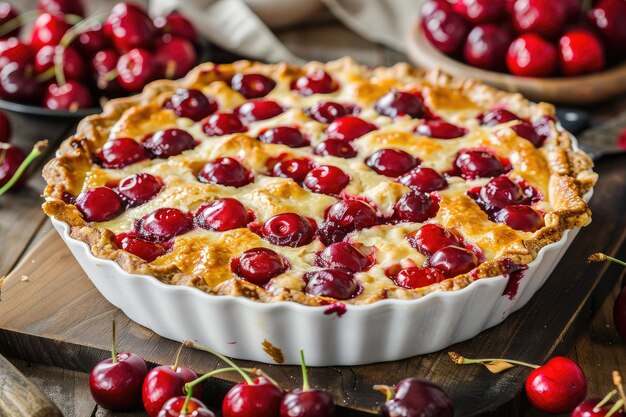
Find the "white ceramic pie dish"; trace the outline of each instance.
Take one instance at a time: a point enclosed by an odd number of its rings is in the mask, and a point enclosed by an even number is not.
[[[53,224],[87,275],[104,297],[134,321],[164,337],[178,341],[193,340],[231,357],[275,364],[272,357],[264,351],[263,342],[267,341],[282,352],[285,364],[299,364],[299,348],[306,348],[308,364],[312,366],[355,365],[396,360],[440,350],[455,343],[470,339],[484,330],[500,323],[512,313],[524,306],[547,279],[577,234],[579,229],[565,231],[561,240],[541,249],[536,259],[529,264],[514,296],[503,295],[509,278],[502,276],[481,279],[460,290],[445,292],[435,292],[414,300],[386,299],[367,305],[347,306],[343,316],[330,312],[328,306],[314,307],[291,302],[261,303],[242,297],[207,294],[193,287],[167,285],[148,275],[131,274],[123,270],[116,262],[95,257],[85,243],[69,236],[70,226],[53,218]],[[583,198],[589,202],[591,191]]]

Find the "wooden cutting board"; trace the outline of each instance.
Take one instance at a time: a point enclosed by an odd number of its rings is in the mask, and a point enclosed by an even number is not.
[[[623,157],[603,160],[598,170],[601,175],[591,205],[594,215],[593,223],[581,231],[561,262],[541,289],[525,307],[512,315],[502,324],[486,331],[473,339],[453,346],[443,351],[406,360],[364,366],[316,368],[310,371],[311,383],[331,391],[339,405],[344,407],[340,415],[370,415],[376,412],[383,398],[371,388],[375,384],[393,385],[402,378],[417,376],[427,378],[443,386],[453,398],[457,415],[473,415],[496,408],[519,398],[528,369],[516,368],[503,374],[495,375],[478,366],[458,366],[449,361],[446,351],[454,350],[468,357],[507,357],[541,364],[551,356],[567,352],[590,320],[594,300],[603,300],[614,286],[623,269],[606,264],[589,265],[584,261],[590,253],[600,251],[619,256],[626,256],[626,164]],[[115,319],[118,326],[118,350],[136,352],[153,364],[171,364],[178,344],[160,337],[149,330],[132,322],[120,311],[107,302],[94,287],[55,232],[50,232],[23,260],[7,278],[1,292],[0,311],[0,353],[29,361],[89,372],[95,363],[109,355],[111,319]],[[293,388],[301,384],[299,367],[269,365],[238,361],[244,367],[260,366],[287,388]],[[225,365],[205,352],[186,350],[182,361],[199,372],[206,372]],[[219,399],[238,377],[232,374],[224,374],[207,385],[210,402],[219,405]]]

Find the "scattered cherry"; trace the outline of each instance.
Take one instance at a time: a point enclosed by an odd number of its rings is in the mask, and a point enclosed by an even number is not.
[[[4,155],[0,163],[0,187],[2,187],[12,179],[19,167],[25,159],[25,156],[19,148],[12,144],[7,144],[0,141],[0,155]],[[23,182],[25,177],[23,176],[18,180],[17,186]]]
[[[587,393],[587,384],[585,376],[581,368],[573,361],[567,358],[558,356],[551,359],[543,365],[533,370],[528,376],[525,383],[525,388],[528,400],[533,406],[541,411],[555,414],[572,412],[580,402],[584,400]]]
[[[398,181],[402,184],[416,191],[426,193],[443,189],[448,186],[447,180],[436,171],[434,169],[425,167],[418,167],[399,177]]]
[[[504,173],[505,169],[500,161],[496,156],[489,152],[480,150],[467,150],[459,153],[454,162],[454,166],[459,170],[462,177],[467,180],[488,177],[494,177]]]
[[[423,100],[420,96],[406,92],[393,90],[382,96],[376,103],[374,107],[376,111],[382,115],[392,118],[407,116],[414,118],[419,118],[423,117],[426,111]]]
[[[81,213],[86,221],[93,222],[101,222],[110,220],[118,216],[124,209],[123,202],[120,196],[111,189],[106,187],[96,187],[84,191],[76,197],[75,205]]]
[[[244,121],[248,123],[272,118],[277,116],[285,110],[275,101],[267,99],[257,99],[246,102],[235,109],[234,113],[240,117]]]
[[[257,285],[262,286],[268,283],[270,279],[280,275],[288,269],[288,265],[282,257],[274,251],[268,248],[258,247],[246,251],[238,258],[231,260],[231,269],[234,273],[247,281]]]
[[[428,223],[430,224],[425,224],[416,232],[414,236],[408,238],[410,244],[419,252],[424,256],[429,257],[439,250],[449,246],[462,246],[459,238],[449,230],[437,224]]]
[[[231,88],[240,93],[247,99],[252,99],[264,97],[272,91],[276,85],[276,82],[272,79],[264,75],[255,73],[245,74],[238,73],[234,75],[231,81]]]
[[[441,282],[445,278],[443,274],[440,270],[433,268],[421,268],[416,266],[402,269],[393,279],[394,283],[398,286],[410,289],[415,289],[425,287],[435,283]]]
[[[249,184],[254,181],[254,176],[249,169],[245,167],[237,160],[229,157],[223,157],[207,163],[204,166],[198,174],[198,179],[202,182],[212,184],[219,184],[224,186],[241,187]]]
[[[183,396],[175,396],[177,397],[172,397],[164,403],[162,407],[155,416],[162,417],[215,417],[215,414],[202,402],[192,397],[187,401],[187,397]],[[187,404],[184,412],[182,409],[185,405],[186,402]]]
[[[331,195],[337,195],[347,186],[350,181],[350,176],[343,172],[341,169],[334,166],[322,165],[312,169],[312,170],[307,173],[303,182],[303,187],[308,190],[317,193],[321,193]]]
[[[148,241],[140,238],[133,232],[122,233],[117,234],[114,239],[117,246],[130,253],[141,258],[147,262],[151,262],[165,253],[166,249],[164,246],[158,243]]]
[[[261,229],[262,236],[270,242],[275,245],[283,246],[298,247],[309,244],[314,239],[315,230],[310,221],[306,218],[294,213],[281,213],[267,219]]]
[[[557,65],[557,50],[553,45],[539,36],[533,33],[526,33],[515,39],[510,45],[507,53],[506,62],[508,70],[514,75],[528,77],[546,77],[552,75],[556,69]],[[551,3],[560,3],[549,0],[546,0]]]
[[[395,149],[381,149],[368,157],[365,161],[366,165],[379,174],[389,177],[397,177],[406,173],[416,167],[421,161],[404,151]]]
[[[214,202],[204,204],[195,212],[195,223],[204,229],[222,232],[238,228],[245,228],[251,219],[248,210],[238,200],[231,198],[223,198]]]
[[[606,416],[612,407],[613,404],[608,404],[596,410],[596,405],[603,399],[597,398],[590,398],[580,403],[571,413],[571,417],[606,417]],[[620,409],[612,415],[618,417],[624,415],[623,409]]]
[[[224,398],[222,405],[222,417],[275,417],[279,415],[280,406],[283,396],[282,390],[265,378],[260,377],[254,379],[253,383],[243,382],[236,385],[229,390]]]
[[[213,98],[209,98],[200,91],[195,89],[178,88],[166,103],[163,108],[172,109],[177,116],[190,118],[194,121],[198,121],[216,112],[218,108],[218,104]]]
[[[309,272],[304,274],[303,278],[306,283],[304,292],[310,295],[327,297],[342,300],[350,299],[355,296],[359,289],[359,284],[352,274],[346,271],[337,269],[325,269],[317,271]]]
[[[202,125],[204,133],[209,136],[221,136],[229,134],[240,133],[244,132],[247,130],[238,117],[231,113],[215,113],[208,117],[206,121]]]
[[[338,242],[330,245],[320,252],[316,254],[315,261],[315,265],[322,268],[339,269],[352,273],[357,273],[366,269],[371,263],[368,257],[353,245],[347,242]]]
[[[292,148],[298,148],[306,146],[309,146],[309,142],[298,128],[290,126],[278,126],[262,131],[258,138],[261,142],[269,144],[279,144],[288,146]]]
[[[149,241],[161,242],[165,242],[178,235],[184,234],[194,226],[190,215],[178,209],[172,208],[160,208],[135,221],[134,230],[140,237]]]
[[[394,216],[398,221],[407,222],[423,222],[430,218],[434,217],[437,213],[439,209],[439,202],[430,196],[416,191],[410,191],[402,196],[397,202],[394,208]]]
[[[466,273],[478,266],[478,260],[475,254],[467,249],[459,246],[446,246],[434,253],[430,258],[428,263],[430,267],[436,268],[442,271],[444,275],[448,278],[454,277],[458,275]]]
[[[376,126],[356,116],[351,115],[347,115],[338,118],[331,123],[326,130],[327,137],[331,139],[337,139],[345,141],[350,141],[358,138],[378,128]]]
[[[117,138],[106,142],[98,154],[99,159],[104,167],[118,169],[146,159],[148,158],[146,151],[140,143],[130,138]]]
[[[305,179],[307,174],[313,169],[314,165],[310,159],[306,158],[296,158],[277,162],[272,169],[272,175],[276,177],[290,178],[298,183],[302,183]]]
[[[121,180],[117,188],[117,192],[123,197],[128,206],[133,207],[143,204],[155,197],[162,187],[162,180],[152,175],[143,172],[141,173],[133,174]]]
[[[316,146],[314,150],[314,154],[322,156],[332,156],[347,159],[357,156],[357,152],[354,148],[349,142],[339,139],[326,139],[325,141],[321,142]]]
[[[297,79],[293,84],[292,88],[300,94],[300,95],[307,96],[315,94],[326,94],[334,92],[339,88],[337,83],[333,80],[331,76],[322,69],[316,69]]]
[[[381,406],[380,415],[384,417],[398,417],[402,416],[411,417],[426,417],[430,416],[445,417],[453,417],[453,406],[452,401],[443,389],[437,385],[424,379],[414,377],[405,379],[399,382],[394,389],[386,386],[375,386],[375,388],[385,391],[388,397],[387,401]]]
[[[348,115],[348,111],[344,105],[335,102],[330,101],[326,102],[319,102],[312,106],[308,111],[309,116],[319,122],[327,124],[331,123],[337,119],[342,117]]]

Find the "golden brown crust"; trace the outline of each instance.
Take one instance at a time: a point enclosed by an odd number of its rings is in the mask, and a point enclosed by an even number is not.
[[[423,71],[401,63],[393,67],[366,70],[347,58],[325,64],[313,62],[299,68],[285,64],[269,65],[244,61],[221,65],[201,64],[180,81],[157,81],[148,85],[140,95],[110,101],[104,107],[102,114],[88,117],[79,124],[76,134],[62,144],[55,158],[46,165],[43,174],[48,184],[45,191],[46,201],[43,206],[46,214],[70,225],[72,237],[87,243],[96,257],[116,261],[126,272],[153,275],[165,283],[196,286],[209,293],[242,296],[262,302],[291,301],[309,305],[327,304],[335,300],[310,296],[297,289],[282,288],[271,292],[239,279],[228,278],[224,260],[239,254],[236,250],[223,252],[228,242],[206,249],[219,279],[211,282],[194,272],[193,265],[184,265],[168,259],[148,263],[116,246],[113,241],[113,232],[86,223],[75,206],[63,202],[66,193],[77,196],[82,190],[95,153],[112,136],[137,136],[148,131],[176,125],[172,112],[162,110],[162,103],[178,87],[196,88],[215,93],[228,88],[221,80],[228,79],[237,72],[259,72],[281,78],[293,79],[311,68],[324,67],[330,74],[342,71],[362,103],[370,104],[401,80],[410,88],[420,89],[427,103],[440,111],[448,111],[463,120],[462,110],[473,108],[484,109],[499,103],[525,118],[554,114],[554,108],[546,103],[532,104],[520,95],[503,92],[475,81],[454,79],[438,70]],[[410,290],[394,287],[376,291],[357,301],[363,304],[386,298],[416,298],[434,291],[446,291],[460,289],[477,279],[499,275],[506,272],[505,257],[517,264],[527,264],[534,259],[541,248],[561,239],[565,230],[584,226],[590,222],[591,214],[582,196],[590,190],[597,180],[591,160],[581,151],[573,149],[570,134],[558,130],[550,145],[537,150],[526,142],[517,148],[528,168],[520,174],[533,175],[538,185],[545,183],[552,209],[545,216],[545,227],[524,237],[506,226],[496,224],[495,229],[502,229],[495,233],[505,244],[496,239],[492,245],[498,249],[497,256],[482,263],[473,271],[424,288]],[[454,197],[443,197],[442,210],[448,210],[452,219],[462,216],[487,217],[483,212],[464,204],[465,194]],[[381,131],[369,139],[396,145],[407,145],[404,133]],[[249,155],[254,152],[258,143],[241,134],[224,143],[236,150],[246,148]],[[490,145],[508,150],[517,139],[509,133],[498,132]],[[437,152],[437,142],[423,138],[413,146],[423,152]],[[394,182],[387,198],[396,199],[402,192]],[[284,185],[282,190],[274,187],[272,195],[278,198],[280,193],[298,192]],[[445,227],[463,227],[453,223],[446,224],[439,218]],[[232,107],[237,104],[238,97],[230,97]],[[242,238],[225,234],[224,240]],[[376,77],[377,83],[370,83],[366,77]],[[185,245],[184,239],[177,239],[176,245]],[[474,234],[484,233],[478,228]]]

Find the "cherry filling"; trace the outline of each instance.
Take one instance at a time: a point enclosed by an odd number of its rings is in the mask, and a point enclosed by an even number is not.
[[[461,137],[467,134],[467,129],[439,120],[428,120],[416,127],[415,132],[418,135],[441,139],[453,139]]]
[[[231,259],[231,270],[237,275],[247,281],[259,286],[263,286],[268,283],[270,279],[284,273],[288,268],[288,264],[282,257],[272,250],[266,248],[258,247],[246,251],[238,258]]]
[[[350,181],[350,176],[343,172],[341,169],[334,166],[322,165],[313,169],[307,173],[303,182],[303,187],[308,190],[317,193],[332,195],[337,195],[347,186]]]
[[[308,146],[311,144],[297,128],[289,126],[280,126],[265,130],[260,134],[258,138],[261,142],[269,144],[280,144],[288,146],[292,148],[298,148]]]
[[[251,73],[253,74],[238,74],[234,75],[231,81],[231,88],[236,91],[242,94],[245,98],[250,99],[260,98],[266,96],[269,92],[273,90],[277,83],[272,79],[262,74]]]
[[[204,95],[200,90],[193,89],[178,88],[174,93],[166,103],[165,102],[164,108],[173,110],[176,115],[180,117],[185,117],[194,121],[198,121],[217,111],[218,105],[215,100]]]
[[[343,240],[347,234],[353,231],[374,226],[378,221],[375,210],[368,204],[362,201],[356,200],[340,200],[332,205],[328,210],[325,216],[325,220],[320,227],[318,231],[322,242],[327,245]]]
[[[526,232],[534,232],[540,229],[545,225],[543,216],[529,206],[525,205],[508,205],[497,212],[493,215],[495,222],[504,223],[514,229]]]
[[[332,156],[347,159],[357,156],[357,152],[354,148],[349,142],[339,139],[327,139],[316,146],[314,150],[314,154],[322,156]]]
[[[382,149],[377,151],[366,159],[365,162],[369,167],[379,174],[389,177],[397,177],[406,173],[416,167],[421,161],[404,151],[395,149]]]
[[[476,255],[468,249],[458,246],[446,246],[434,253],[430,258],[428,262],[429,266],[441,270],[447,279],[470,271],[478,265],[478,259]]]
[[[478,195],[478,198],[484,209],[489,212],[514,204],[523,204],[528,203],[528,199],[520,185],[512,181],[509,177],[503,175],[494,178],[481,188]]]
[[[321,69],[315,69],[306,75],[299,78],[292,84],[292,89],[296,91],[303,96],[309,96],[315,94],[326,94],[334,92],[339,88],[337,84],[328,73]]]
[[[317,103],[313,106],[307,111],[308,115],[315,120],[321,123],[329,124],[337,119],[347,115],[349,113],[346,107],[339,103],[328,101],[330,102],[321,102]]]
[[[250,222],[251,218],[250,214],[246,208],[237,200],[232,198],[223,198],[214,202],[201,205],[196,212],[194,220],[195,224],[204,229],[221,232],[239,228],[244,228]]]
[[[416,191],[426,193],[443,189],[448,186],[447,180],[436,171],[433,169],[425,167],[418,167],[403,175],[398,178],[398,181],[402,184]]]
[[[544,142],[545,138],[538,134],[534,126],[530,123],[526,121],[521,121],[510,128],[519,136],[524,138],[528,140],[536,147],[540,147]]]
[[[356,116],[349,115],[338,118],[331,123],[326,130],[326,134],[328,138],[337,139],[348,141],[354,140],[368,133],[377,129],[377,126],[362,119]]]
[[[394,210],[394,216],[396,220],[403,222],[423,222],[430,218],[434,217],[437,213],[439,209],[439,203],[432,195],[428,195],[414,191],[410,191],[402,196],[395,205]]]
[[[234,112],[241,120],[247,123],[255,122],[256,121],[269,119],[279,115],[285,110],[275,101],[267,99],[256,99],[258,100],[249,101],[244,103],[235,109]]]
[[[322,251],[317,253],[315,259],[315,265],[322,268],[338,269],[353,273],[357,273],[366,270],[371,264],[369,257],[364,254],[354,246],[347,242],[338,242],[330,245]]]
[[[310,295],[328,297],[340,300],[350,299],[357,295],[360,287],[358,282],[351,273],[342,270],[334,269],[326,269],[322,270],[305,273],[303,279],[306,283],[304,292]]]
[[[425,224],[412,236],[408,236],[407,239],[413,248],[423,255],[429,257],[436,252],[445,247],[450,246],[462,246],[461,240],[453,233],[449,230],[437,224],[429,223],[430,224]]]
[[[459,152],[459,153],[454,162],[454,167],[459,171],[461,176],[466,180],[470,180],[478,178],[493,177],[503,174],[505,172],[505,168],[499,158],[489,152],[481,150],[467,150]]]
[[[205,134],[209,136],[220,136],[229,134],[240,133],[247,131],[247,129],[236,115],[229,113],[216,113],[207,118],[207,120],[202,124],[202,128]]]
[[[308,244],[313,240],[315,233],[315,229],[309,220],[295,213],[281,213],[269,218],[264,224],[261,230],[262,236],[273,244],[281,246],[299,247]]]
[[[134,207],[145,203],[153,198],[162,189],[162,183],[161,179],[146,173],[137,173],[129,176],[121,180],[118,186],[117,191],[123,198],[129,207]]]
[[[300,184],[305,180],[307,174],[313,169],[314,165],[312,161],[306,158],[297,158],[278,162],[272,169],[272,176],[279,177],[290,178]]]
[[[424,117],[426,110],[422,97],[407,92],[403,92],[395,90],[391,90],[377,101],[374,107],[376,111],[382,115],[392,118],[407,116],[414,118],[420,118]]]
[[[76,199],[74,204],[84,217],[86,221],[93,222],[101,222],[110,220],[116,217],[124,211],[124,205],[121,197],[111,189],[106,187],[96,187],[85,191],[79,194]]]
[[[160,208],[151,213],[146,215],[135,221],[134,230],[139,237],[149,241],[163,243],[178,235],[185,233],[193,227],[192,217],[188,214],[178,209],[172,208]]]
[[[415,289],[425,287],[435,283],[439,283],[445,279],[444,274],[438,269],[426,267],[427,268],[422,268],[415,266],[402,269],[397,275],[391,278],[395,284],[401,287],[409,289]]]
[[[147,152],[154,158],[160,158],[164,159],[170,157],[178,155],[187,150],[193,149],[197,144],[193,137],[189,133],[184,130],[175,128],[170,128],[172,129],[161,130],[148,135],[143,139],[143,145]]]
[[[235,159],[228,157],[223,157],[207,163],[204,166],[198,174],[198,180],[204,183],[217,184],[226,186],[241,187],[249,184],[254,181],[254,174]]]
[[[114,240],[117,246],[130,253],[141,258],[147,262],[152,262],[158,257],[164,254],[166,250],[164,246],[158,243],[149,242],[138,237],[131,232],[129,233],[121,233],[115,236]]]
[[[515,114],[507,110],[503,109],[497,109],[488,112],[477,117],[482,126],[492,126],[517,120],[521,119]]]
[[[103,167],[119,169],[148,158],[148,156],[143,146],[135,140],[128,138],[118,138],[105,143],[98,155],[99,158]]]

